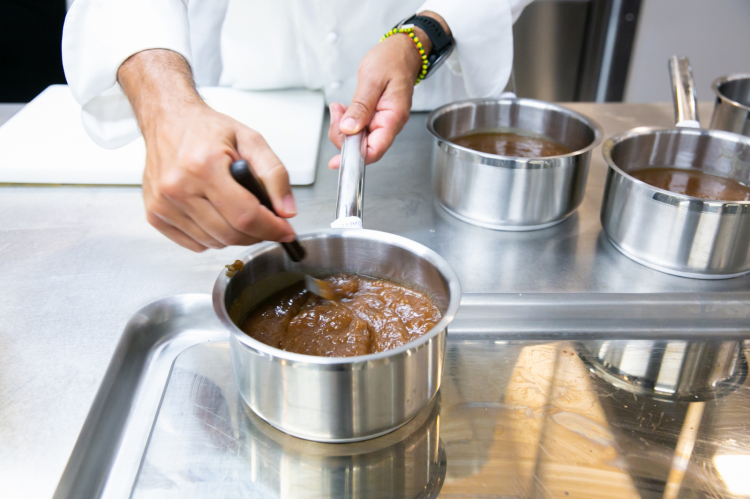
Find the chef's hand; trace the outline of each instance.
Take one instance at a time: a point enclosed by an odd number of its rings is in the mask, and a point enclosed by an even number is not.
[[[331,124],[329,130],[329,139],[341,150],[344,136],[357,133],[366,127],[369,135],[367,143],[366,164],[376,162],[384,155],[409,118],[415,81],[421,70],[422,59],[410,37],[405,34],[395,34],[374,46],[361,61],[357,75],[357,85],[353,99],[348,107],[339,103],[330,104]],[[427,55],[431,49],[431,41],[421,29],[415,28],[415,34],[422,44]],[[418,14],[435,18],[450,35],[449,28],[443,18],[434,12],[425,11]],[[340,164],[340,155],[336,155],[329,162],[329,168],[338,168]]]
[[[264,240],[291,242],[295,233],[289,223],[262,206],[257,199],[230,176],[229,165],[240,158],[246,159],[265,185],[277,213],[284,218],[294,217],[296,209],[286,169],[259,133],[207,106],[196,92],[189,66],[179,54],[166,50],[148,50],[134,55],[123,63],[118,72],[118,80],[133,107],[146,143],[146,165],[143,180],[143,195],[149,223],[176,243],[197,252],[210,248],[220,248],[230,245],[249,245]]]

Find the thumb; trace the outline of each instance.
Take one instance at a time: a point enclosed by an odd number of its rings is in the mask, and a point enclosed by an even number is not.
[[[370,79],[366,79],[358,83],[354,96],[350,105],[341,120],[339,128],[342,133],[349,135],[357,133],[367,126],[375,110],[377,104],[385,88],[385,84]]]
[[[330,114],[329,140],[340,150],[343,142],[344,136],[340,129],[340,123],[343,116],[347,109],[344,105],[337,103],[333,103],[329,106]]]

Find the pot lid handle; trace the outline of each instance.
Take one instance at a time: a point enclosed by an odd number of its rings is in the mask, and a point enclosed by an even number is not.
[[[362,220],[365,168],[365,160],[367,148],[367,132],[363,130],[356,134],[344,136],[341,154],[341,160],[339,172],[338,193],[338,198],[335,217],[335,221],[330,226],[334,228],[362,228]]]

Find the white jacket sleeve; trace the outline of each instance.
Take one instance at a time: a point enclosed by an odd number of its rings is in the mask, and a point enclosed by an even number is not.
[[[141,134],[129,103],[116,81],[118,67],[130,56],[143,50],[157,48],[168,49],[180,53],[191,64],[190,35],[186,0],[76,0],[69,11],[64,24],[62,43],[63,62],[66,78],[74,97],[82,106],[82,120],[85,129],[95,142],[104,147],[115,148],[124,145]]]
[[[510,76],[513,64],[513,37],[512,26],[524,9],[532,0],[427,0],[416,12],[431,10],[444,18],[450,29],[456,44],[454,52],[446,63],[451,70],[462,75],[467,95],[472,98],[497,97],[503,92]]]

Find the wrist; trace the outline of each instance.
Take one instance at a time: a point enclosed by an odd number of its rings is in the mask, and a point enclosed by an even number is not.
[[[401,35],[392,37],[395,43],[400,43],[401,49],[405,56],[406,65],[409,71],[409,78],[412,80],[416,80],[422,68],[422,58],[413,40],[406,34],[398,34]]]
[[[167,123],[178,125],[187,121],[188,115],[202,108],[207,106],[194,89],[184,88],[176,86],[168,86],[156,92],[150,93],[142,101],[135,113],[145,141],[149,141],[160,127]]]
[[[117,76],[118,82],[131,104],[144,137],[148,140],[160,122],[178,119],[191,109],[205,104],[196,90],[189,65],[183,57],[172,51],[159,49],[140,52],[130,57],[120,66]]]
[[[424,31],[419,27],[415,26],[413,30],[414,34],[422,44],[425,54],[429,56],[432,48],[432,42]],[[421,67],[421,60],[420,65]]]
[[[415,86],[443,64],[454,48],[454,42],[447,24],[441,16],[431,11],[423,11],[401,21],[391,30],[384,35],[381,41],[395,34],[406,34],[411,40],[421,60],[417,62],[419,66]]]

